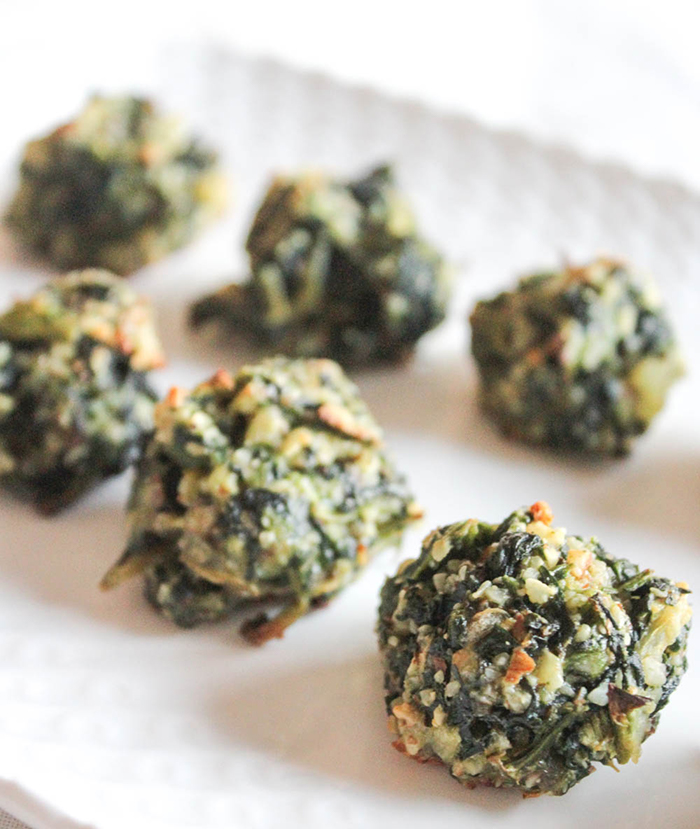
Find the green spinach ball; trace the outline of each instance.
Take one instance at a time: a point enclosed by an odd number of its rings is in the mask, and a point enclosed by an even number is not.
[[[472,348],[481,379],[481,401],[486,412],[506,435],[534,444],[597,455],[622,455],[629,452],[636,437],[645,431],[664,404],[669,387],[684,371],[676,340],[654,285],[621,262],[599,259],[584,267],[567,267],[560,271],[536,274],[522,279],[514,290],[477,304],[471,316]]]
[[[63,508],[106,477],[122,472],[137,456],[142,435],[152,428],[155,395],[148,382],[148,371],[163,364],[163,352],[155,328],[150,304],[115,276],[105,271],[85,270],[54,279],[27,301],[18,302],[0,317],[0,481],[28,495],[42,512],[51,513]]]
[[[405,562],[395,577],[387,579],[381,594],[378,631],[385,672],[386,704],[396,749],[417,760],[443,762],[457,780],[470,788],[479,784],[520,789],[526,795],[563,794],[594,770],[594,762],[613,766],[639,760],[642,742],[656,730],[661,712],[686,669],[685,650],[691,615],[687,584],[672,582],[607,553],[596,539],[576,536],[551,526],[551,511],[540,501],[528,509],[516,510],[499,525],[470,520],[437,529],[425,538],[420,558]]]
[[[449,272],[439,252],[418,233],[412,209],[394,183],[391,168],[381,167],[357,180],[346,182],[315,173],[275,179],[255,217],[246,245],[250,257],[251,277],[246,283],[230,285],[198,302],[192,309],[192,323],[198,325],[215,318],[250,334],[262,346],[293,357],[329,357],[347,366],[406,360],[421,337],[443,320],[450,289]]]
[[[6,221],[23,243],[60,269],[102,267],[124,276],[186,244],[224,210],[227,187],[214,153],[188,134],[179,118],[163,114],[148,100],[126,96],[109,97],[94,96],[74,120],[26,145],[20,168],[20,184],[7,212]]]
[[[256,644],[281,635],[293,621],[341,591],[383,545],[398,543],[406,526],[421,515],[402,477],[384,451],[382,433],[353,385],[333,361],[274,358],[241,369],[234,378],[223,370],[190,392],[175,388],[156,409],[155,430],[148,441],[134,483],[129,510],[132,533],[123,556],[104,578],[103,587],[110,588],[137,572],[145,573],[147,597],[169,619],[184,627],[225,618],[242,605],[262,602],[277,609],[277,615],[260,615],[244,624],[243,635]]]

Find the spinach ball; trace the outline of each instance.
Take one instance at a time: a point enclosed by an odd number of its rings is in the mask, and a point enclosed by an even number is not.
[[[412,209],[394,183],[392,171],[385,165],[354,181],[344,182],[316,172],[275,179],[255,217],[247,242],[252,277],[241,285],[233,284],[198,302],[192,309],[192,321],[196,326],[214,318],[247,332],[262,346],[288,356],[333,358],[345,366],[400,362],[410,355],[419,339],[443,320],[450,289],[449,272],[439,252],[418,233]]]
[[[101,270],[84,270],[52,280],[27,301],[20,301],[0,316],[0,481],[28,495],[41,512],[52,513],[72,503],[76,498],[107,477],[123,471],[137,457],[141,436],[152,428],[155,395],[148,383],[148,371],[163,364],[163,353],[154,324],[150,304],[114,275]]]
[[[226,184],[213,152],[187,133],[180,119],[162,113],[147,99],[127,96],[94,96],[74,120],[27,144],[20,167],[20,184],[5,219],[24,244],[60,269],[100,267],[124,276],[184,245],[221,213],[226,201]]]
[[[595,762],[613,766],[639,760],[642,742],[656,730],[661,712],[686,669],[685,650],[691,615],[687,585],[670,581],[607,553],[596,539],[575,536],[551,525],[551,511],[540,501],[528,509],[518,509],[497,526],[472,519],[440,528],[426,536],[419,559],[405,562],[396,575],[386,581],[381,594],[378,631],[385,672],[386,706],[397,749],[416,760],[443,762],[458,781],[468,786],[485,785],[519,788],[525,795],[562,794],[593,771]]]
[[[129,510],[132,533],[123,556],[102,580],[105,589],[140,571],[145,573],[147,597],[154,606],[178,625],[188,627],[225,618],[243,604],[271,603],[278,615],[260,615],[244,623],[243,634],[256,645],[283,634],[286,627],[311,609],[322,605],[344,588],[382,546],[397,543],[407,525],[421,516],[404,480],[385,453],[381,432],[355,388],[336,363],[328,360],[293,360],[274,358],[241,369],[235,377],[222,370],[190,392],[175,388],[156,409],[155,430],[148,441],[134,483]]]
[[[471,316],[472,348],[481,379],[481,401],[486,412],[506,435],[534,444],[597,455],[623,455],[629,452],[636,437],[645,431],[664,404],[669,387],[684,371],[676,340],[654,285],[621,262],[600,258],[585,267],[567,267],[560,271],[540,273],[523,278],[514,290],[477,304]]]

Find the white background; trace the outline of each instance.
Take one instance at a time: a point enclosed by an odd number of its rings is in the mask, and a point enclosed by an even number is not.
[[[353,82],[364,83],[476,117],[481,121],[572,145],[597,158],[623,160],[652,175],[675,178],[700,190],[700,51],[698,43],[700,12],[696,0],[478,0],[432,0],[425,2],[386,0],[283,0],[192,0],[103,2],[0,0],[0,63],[4,101],[21,108],[21,101],[49,76],[79,68],[85,78],[108,78],[117,65],[126,71],[133,53],[147,51],[168,40],[212,38],[251,54],[275,57],[304,68],[314,68]],[[5,108],[4,117],[12,117],[12,108]]]

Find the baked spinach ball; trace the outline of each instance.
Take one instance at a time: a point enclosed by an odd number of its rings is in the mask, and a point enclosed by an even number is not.
[[[421,515],[405,483],[385,454],[381,433],[355,387],[333,361],[275,358],[243,368],[234,378],[222,370],[190,392],[175,388],[156,409],[155,426],[139,465],[130,500],[131,537],[122,558],[106,575],[102,586],[109,589],[135,573],[145,572],[147,597],[155,607],[181,627],[223,619],[245,602],[269,602],[281,609],[275,617],[261,615],[246,623],[241,632],[255,644],[283,635],[285,628],[312,608],[322,605],[345,586],[380,547],[398,542],[406,526]]]
[[[217,166],[216,155],[189,135],[178,118],[160,113],[149,100],[127,96],[113,97],[94,96],[75,120],[26,145],[20,168],[20,183],[5,220],[27,246],[60,268],[102,267],[124,276],[184,245],[222,211],[225,201],[225,181]]]
[[[259,344],[293,357],[329,357],[347,365],[402,361],[412,352],[419,338],[443,320],[449,292],[448,270],[440,254],[417,233],[414,216],[404,196],[396,188],[390,168],[384,166],[353,182],[341,181],[316,173],[274,180],[255,218],[246,243],[252,273],[248,283],[231,285],[197,303],[192,310],[192,321],[195,326],[214,318],[251,334]]]
[[[521,279],[515,289],[477,304],[471,316],[472,350],[481,376],[481,398],[484,409],[505,434],[530,443],[593,454],[622,455],[628,453],[635,437],[643,433],[663,406],[669,387],[684,371],[672,329],[661,306],[658,292],[648,278],[643,278],[621,262],[600,258],[584,267],[565,267],[562,271],[540,273]]]
[[[53,279],[30,299],[16,304],[0,316],[0,481],[28,495],[42,512],[51,513],[63,508],[100,481],[125,469],[136,457],[141,436],[151,428],[155,396],[147,382],[148,371],[163,364],[163,355],[148,302],[134,293],[124,282],[106,271],[88,270]]]
[[[685,650],[691,615],[686,584],[677,584],[607,553],[596,539],[573,536],[551,525],[551,511],[540,501],[528,509],[516,510],[499,525],[470,520],[436,529],[424,541],[420,558],[405,562],[396,576],[387,580],[381,594],[378,632],[385,670],[386,703],[396,748],[416,760],[443,762],[457,780],[470,788],[478,784],[519,788],[525,795],[562,794],[594,770],[595,761],[612,766],[640,759],[641,743],[656,729],[661,711],[686,670]]]

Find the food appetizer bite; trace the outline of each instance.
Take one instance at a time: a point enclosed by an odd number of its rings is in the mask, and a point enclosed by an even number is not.
[[[194,326],[216,318],[233,328],[248,332],[260,344],[292,357],[331,357],[345,366],[405,360],[412,352],[419,338],[443,320],[449,293],[449,272],[441,256],[417,231],[414,216],[403,194],[395,187],[390,167],[380,167],[358,181],[344,182],[317,173],[275,178],[255,218],[246,243],[252,273],[248,283],[231,285],[196,303],[190,315]]]
[[[519,788],[525,795],[562,794],[594,770],[594,761],[613,766],[640,759],[641,743],[656,730],[660,713],[686,670],[685,650],[691,615],[685,583],[674,583],[607,553],[595,539],[585,539],[551,526],[551,511],[540,501],[528,509],[517,510],[497,526],[472,519],[440,528],[427,535],[419,559],[405,562],[382,589],[378,631],[385,669],[386,703],[396,748],[416,760],[443,762],[457,780],[470,788],[478,784]]]
[[[484,409],[506,435],[535,444],[593,454],[621,455],[629,453],[635,437],[643,433],[663,406],[669,387],[685,371],[671,326],[662,308],[658,293],[648,278],[642,278],[623,263],[601,258],[584,267],[568,266],[557,272],[540,273],[521,279],[514,291],[501,293],[492,300],[479,302],[471,315],[472,349],[481,376],[481,398]]]
[[[190,135],[178,118],[160,113],[151,102],[140,98],[94,96],[75,120],[26,145],[20,169],[20,184],[5,218],[9,225],[26,245],[59,268],[103,267],[124,276],[182,246],[222,212],[226,199],[226,185],[215,154]]]
[[[64,507],[105,478],[121,472],[135,459],[142,434],[152,428],[153,408],[156,397],[147,382],[148,371],[163,364],[163,354],[148,301],[140,297],[121,280],[106,271],[86,270],[54,279],[27,301],[20,301],[0,316],[0,481],[28,495],[43,513],[52,513]]]
[[[175,388],[156,409],[155,430],[140,461],[130,501],[131,535],[125,553],[104,578],[102,588],[110,588],[139,572],[145,572],[147,597],[155,607],[179,626],[187,627],[227,617],[244,602],[268,601],[282,608],[274,618],[261,614],[244,625],[242,632],[255,645],[281,635],[292,622],[340,592],[381,546],[398,542],[406,526],[421,515],[404,481],[385,454],[381,432],[355,388],[334,361],[274,358],[242,369],[234,378],[222,370],[190,392]]]

